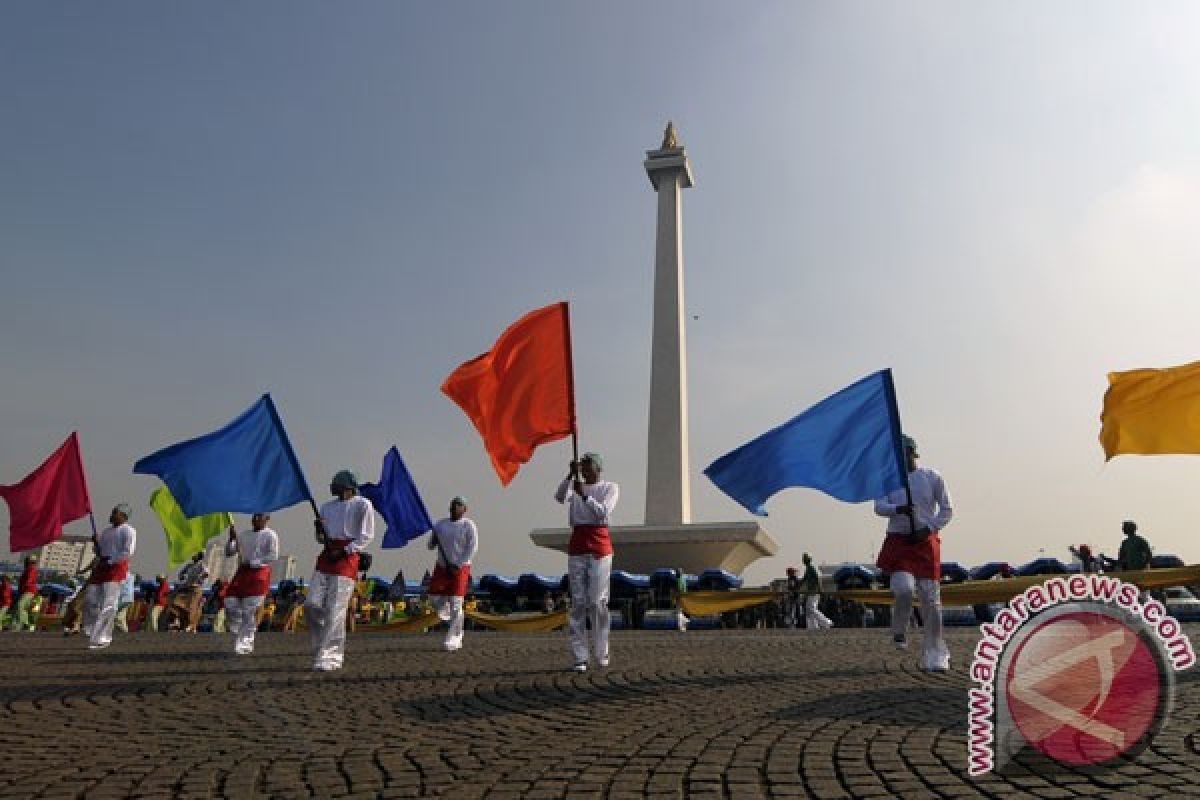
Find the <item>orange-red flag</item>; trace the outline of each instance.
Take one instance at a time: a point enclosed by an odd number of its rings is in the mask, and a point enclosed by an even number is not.
[[[537,445],[567,437],[573,432],[575,421],[569,323],[567,303],[560,302],[531,312],[506,329],[491,350],[459,366],[443,383],[441,391],[464,410],[479,432],[501,483],[506,486],[513,480],[521,464],[528,463]]]

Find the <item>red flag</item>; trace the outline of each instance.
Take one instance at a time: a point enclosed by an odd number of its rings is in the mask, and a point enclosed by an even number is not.
[[[521,464],[528,463],[536,446],[566,437],[574,431],[575,421],[569,323],[567,303],[561,302],[531,312],[506,329],[491,350],[460,366],[443,382],[442,391],[465,411],[479,432],[502,484],[507,486],[515,476]]]
[[[63,525],[79,518],[92,511],[77,433],[73,433],[45,462],[18,484],[8,486],[0,485],[0,496],[8,503],[10,514],[10,551],[14,553],[35,548],[60,538]]]

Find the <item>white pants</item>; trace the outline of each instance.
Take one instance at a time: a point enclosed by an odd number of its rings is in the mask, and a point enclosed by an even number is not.
[[[819,609],[820,594],[807,594],[805,601],[805,617],[807,629],[828,629],[833,627],[832,621],[827,618]]]
[[[330,575],[314,570],[305,602],[305,618],[309,627],[314,656],[314,669],[338,669],[343,665],[346,633],[346,615],[356,582],[348,577]]]
[[[236,654],[249,654],[253,652],[255,635],[257,628],[257,611],[264,601],[262,595],[242,598],[229,597],[225,598],[225,613],[230,632],[235,635],[235,644],[234,649]]]
[[[444,642],[444,649],[449,650],[457,650],[462,647],[464,626],[464,613],[463,606],[464,598],[455,596],[443,596],[439,595],[430,597],[437,611],[439,618],[448,623],[448,628]]]
[[[107,582],[99,584],[88,584],[86,591],[83,616],[83,633],[89,637],[89,645],[105,646],[111,643],[115,618],[123,582]]]
[[[601,665],[607,665],[609,658],[609,640],[610,616],[608,608],[612,554],[599,559],[586,554],[568,556],[568,574],[571,603],[568,628],[575,663],[587,663],[589,659],[589,648],[587,622],[591,622],[591,649]]]
[[[949,669],[949,654],[943,636],[942,610],[939,583],[931,579],[916,579],[911,573],[897,572],[892,575],[890,586],[894,599],[891,629],[894,635],[905,634],[911,614],[914,590],[919,597],[924,628],[920,662],[921,669]]]

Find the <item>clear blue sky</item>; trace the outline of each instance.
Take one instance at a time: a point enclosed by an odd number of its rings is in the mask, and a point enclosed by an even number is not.
[[[97,508],[130,500],[141,537],[136,569],[160,571],[167,551],[145,502],[155,482],[129,472],[136,457],[219,426],[271,390],[314,487],[345,465],[374,480],[385,449],[398,444],[435,512],[454,494],[468,494],[483,537],[477,572],[562,571],[563,557],[531,546],[527,531],[564,521],[549,495],[568,458],[568,444],[545,446],[509,489],[501,490],[469,421],[437,391],[443,377],[526,310],[560,298],[573,302],[582,445],[606,453],[609,476],[623,485],[619,524],[642,521],[655,199],[640,163],[672,117],[693,160],[697,185],[684,196],[691,391],[694,515],[699,521],[747,518],[699,474],[709,461],[864,374],[891,365],[906,426],[950,485],[959,513],[944,537],[945,556],[971,564],[996,557],[1019,562],[1082,540],[1115,552],[1121,519],[1135,517],[1158,550],[1197,559],[1192,504],[1200,460],[1122,458],[1105,467],[1096,438],[1106,371],[1199,360],[1200,60],[1194,4],[719,3],[305,3],[207,4],[14,2],[0,5],[0,262],[5,288],[0,297],[0,480],[13,483],[79,428]],[[748,572],[753,581],[776,575],[808,549],[821,561],[872,558],[883,526],[870,510],[799,489],[775,498],[766,524],[783,549]],[[306,572],[313,552],[307,514],[300,508],[277,516],[276,526]],[[379,571],[421,572],[429,553],[412,549],[382,555]]]

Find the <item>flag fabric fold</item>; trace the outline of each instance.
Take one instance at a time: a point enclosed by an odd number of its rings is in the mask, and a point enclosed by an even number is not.
[[[15,553],[39,547],[60,538],[63,525],[86,515],[92,510],[77,432],[73,432],[62,445],[36,469],[16,485],[0,485],[0,496],[8,503],[10,515],[10,551]]]
[[[219,512],[257,513],[274,511],[313,498],[270,395],[265,393],[251,408],[220,430],[170,446],[143,458],[134,465],[133,473],[157,475],[169,489],[186,517],[191,518]]]
[[[383,517],[388,526],[381,546],[386,549],[402,547],[412,540],[432,529],[433,525],[425,505],[413,480],[397,448],[393,446],[384,457],[379,484],[367,483],[360,485],[359,490]]]
[[[1104,396],[1101,418],[1102,426],[1099,438],[1108,460],[1123,454],[1200,454],[1200,361],[1184,365],[1160,369],[1141,369],[1108,373],[1109,387]]]
[[[461,365],[448,376],[441,388],[469,417],[483,439],[485,448],[502,484],[507,486],[539,445],[566,437],[573,432],[575,424],[568,310],[564,301],[530,312],[505,330],[491,350]]]
[[[812,487],[845,502],[862,502],[904,487],[906,479],[899,419],[891,371],[886,369],[870,375],[831,396],[778,427],[719,458],[703,472],[716,486],[752,513],[766,517],[765,501],[776,493],[790,487]]]
[[[209,514],[190,519],[184,515],[168,488],[160,487],[153,492],[149,499],[149,505],[158,518],[164,530],[168,547],[168,567],[172,569],[190,560],[195,553],[203,552],[209,540],[225,532],[232,523],[231,515],[224,512]]]

